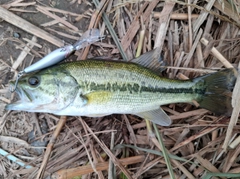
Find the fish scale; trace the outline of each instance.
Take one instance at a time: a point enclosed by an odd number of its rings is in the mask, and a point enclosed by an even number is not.
[[[133,63],[129,63],[109,61],[91,60],[86,61],[72,62],[59,65],[59,69],[64,69],[68,75],[68,73],[75,78],[82,90],[83,95],[98,91],[108,91],[112,93],[109,97],[108,103],[106,100],[102,100],[102,95],[95,96],[95,101],[104,101],[104,107],[100,107],[103,103],[99,103],[98,111],[94,105],[94,112],[98,114],[101,112],[108,113],[136,113],[145,109],[155,109],[158,105],[168,104],[170,100],[172,103],[179,102],[191,102],[198,94],[194,93],[189,89],[195,85],[195,83],[190,81],[167,80],[159,76],[148,69]],[[91,111],[90,104],[82,108],[86,112]],[[186,93],[186,91],[191,91],[191,93]],[[59,70],[53,68],[52,70]]]
[[[103,60],[83,60],[85,61],[68,62],[53,66],[35,73],[27,75],[19,80],[17,91],[20,97],[20,100],[11,104],[7,105],[6,109],[13,110],[20,110],[32,112],[46,112],[58,115],[97,116],[104,116],[110,114],[134,114],[140,117],[149,119],[157,124],[166,126],[171,124],[171,120],[159,106],[172,103],[180,103],[184,102],[191,103],[195,101],[202,107],[217,113],[229,114],[232,110],[231,101],[231,95],[224,94],[230,94],[234,86],[236,78],[236,71],[233,69],[228,69],[186,81],[169,79],[161,77],[156,73],[148,68],[135,63]],[[148,55],[142,56],[142,58],[151,57],[149,52]],[[144,59],[139,58],[140,62]],[[152,59],[145,59],[146,61]]]

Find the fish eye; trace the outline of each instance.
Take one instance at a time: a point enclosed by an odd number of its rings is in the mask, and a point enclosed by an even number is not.
[[[34,76],[33,76],[29,78],[28,81],[29,85],[33,86],[34,87],[38,86],[40,83],[40,79],[38,77]]]

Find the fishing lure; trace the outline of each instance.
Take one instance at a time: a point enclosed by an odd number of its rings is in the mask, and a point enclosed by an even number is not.
[[[15,91],[19,80],[23,75],[49,67],[54,65],[60,62],[68,57],[74,52],[77,50],[84,48],[93,43],[103,39],[105,37],[100,35],[100,31],[97,29],[91,29],[87,31],[86,31],[77,42],[72,45],[70,44],[63,47],[57,49],[53,51],[37,62],[30,66],[25,68],[24,70],[19,72],[17,76],[15,84],[13,88],[10,88],[10,91],[13,92]]]

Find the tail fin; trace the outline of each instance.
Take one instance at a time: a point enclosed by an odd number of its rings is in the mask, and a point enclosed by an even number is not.
[[[220,114],[231,115],[232,110],[232,106],[231,102],[232,98],[232,92],[236,81],[237,71],[234,69],[226,69],[221,71],[201,77],[194,79],[195,83],[196,81],[196,86],[200,88],[200,89],[204,89],[201,94],[197,101],[199,103],[200,107],[207,109],[217,114]]]

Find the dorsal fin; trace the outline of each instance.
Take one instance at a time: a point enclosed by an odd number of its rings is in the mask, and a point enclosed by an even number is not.
[[[139,64],[152,70],[152,71],[159,72],[163,71],[165,69],[163,65],[163,59],[160,52],[159,48],[155,48],[155,49],[150,51],[143,54],[137,58],[130,60],[132,62]]]

